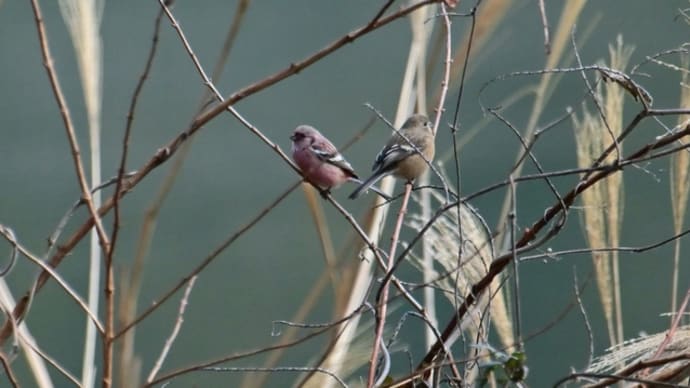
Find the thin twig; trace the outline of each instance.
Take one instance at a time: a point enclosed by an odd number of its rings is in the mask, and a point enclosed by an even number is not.
[[[130,100],[130,104],[126,118],[126,122],[125,129],[122,141],[122,148],[116,183],[115,193],[113,197],[113,209],[114,215],[111,236],[111,241],[114,246],[117,240],[120,223],[120,216],[119,201],[121,197],[120,193],[122,189],[125,176],[125,171],[133,123],[139,99],[145,83],[149,76],[158,47],[160,29],[163,13],[160,9],[154,23],[154,32],[151,46],[148,53],[143,70],[136,85]],[[112,250],[108,258],[108,262],[112,262]]]
[[[437,0],[424,0],[417,3],[403,8],[385,17],[382,17],[374,22],[354,30],[323,48],[314,54],[300,61],[292,63],[286,68],[276,73],[242,89],[234,93],[219,104],[197,118],[192,124],[189,132],[192,132],[199,128],[237,102],[249,95],[253,94],[270,86],[288,77],[300,72],[305,68],[317,62],[343,46],[354,41],[359,38],[374,30],[384,26],[424,6],[439,1]]]
[[[130,100],[130,104],[126,118],[125,131],[122,140],[122,148],[115,192],[113,199],[114,218],[111,239],[115,246],[120,223],[119,201],[125,176],[123,174],[126,166],[129,149],[129,143],[136,111],[139,99],[152,68],[158,49],[160,38],[161,23],[163,19],[163,11],[159,9],[154,24],[151,42],[143,70],[137,82]],[[127,285],[122,288],[119,299],[118,320],[119,325],[135,316],[137,304],[137,298],[142,273],[143,261],[137,250],[133,263],[126,273]],[[119,384],[123,386],[138,380],[139,376],[132,373],[132,361],[134,357],[134,334],[126,337],[119,343],[118,354]],[[147,225],[143,224],[142,230],[147,231]]]
[[[305,342],[322,334],[332,329],[337,326],[328,326],[317,330],[296,340],[249,351],[226,356],[199,364],[186,367],[183,367],[160,376],[154,380],[145,384],[144,387],[151,387],[174,378],[181,375],[213,366],[219,364],[267,353],[277,349],[289,348]]]
[[[200,273],[226,249],[230,245],[260,221],[295,189],[299,186],[299,181],[282,193],[252,219],[246,224],[232,234],[226,239],[208,255],[189,273],[174,286],[160,297],[156,298],[154,303],[133,320],[122,327],[114,336],[113,340],[117,339],[148,316],[162,305],[193,278]]]
[[[323,354],[314,364],[320,366],[324,364],[335,349],[337,344],[346,333],[346,332],[351,330],[352,326],[355,325],[359,318],[361,319],[360,314],[367,312],[375,313],[374,307],[368,302],[365,300],[360,304],[350,313],[344,314],[344,316],[337,321],[329,323],[329,325],[340,325],[336,333],[332,336],[331,340]],[[301,387],[310,384],[309,380],[313,376],[313,372],[309,372],[294,386]],[[294,323],[290,323],[290,327],[306,327],[306,325],[295,325]]]
[[[77,387],[81,387],[83,386],[81,382],[56,360],[45,352],[32,340],[26,338],[22,338],[21,341],[34,352],[59,372],[63,376],[66,378],[73,384]]]
[[[529,157],[532,162],[540,174],[544,174],[545,170],[532,151],[533,147],[535,146],[540,135],[545,132],[539,130],[535,130],[531,138],[528,142],[517,128],[494,109],[490,109],[489,112],[510,128],[519,140],[523,148],[523,153],[516,163],[513,166],[509,180],[511,186],[511,190],[516,190],[512,186],[517,182],[516,178],[513,174],[517,171],[522,164],[524,158]],[[563,201],[561,196],[553,182],[548,178],[550,177],[544,175],[544,180],[550,190],[559,202]],[[560,228],[566,224],[568,212],[563,212],[557,223],[553,226],[556,228]]]
[[[549,55],[551,51],[551,48],[549,32],[549,26],[545,8],[544,0],[539,0],[538,3],[543,29],[544,41],[544,46],[546,55]]]
[[[7,357],[4,353],[0,353],[0,363],[2,363],[3,368],[8,380],[12,387],[16,388],[20,387],[17,379],[11,366],[11,362],[7,359]]]
[[[93,203],[93,200],[85,175],[79,147],[70,113],[59,82],[57,75],[53,66],[53,61],[49,47],[41,10],[37,0],[31,0],[32,8],[38,33],[40,47],[45,69],[49,79],[53,93],[61,115],[71,149],[71,153],[79,185],[80,185],[82,196],[87,205],[90,214],[93,219],[99,237],[99,241],[105,254],[109,253],[110,247],[109,240],[102,225],[102,221]]]
[[[378,292],[376,302],[377,307],[375,337],[370,363],[368,379],[368,387],[379,386],[375,383],[378,358],[379,345],[383,343],[382,337],[386,319],[386,315],[388,300],[388,288],[390,277],[386,276]],[[402,201],[397,220],[391,239],[391,246],[388,257],[388,261],[384,269],[388,272],[393,268],[393,261],[398,243],[399,236],[411,192],[412,182],[407,182],[405,186],[405,194]]]
[[[615,147],[616,153],[616,160],[620,162],[621,156],[621,150],[619,144],[616,140],[616,137],[609,123],[606,115],[599,99],[587,77],[579,52],[576,42],[575,35],[576,29],[574,25],[571,31],[571,42],[578,65],[582,69],[580,72],[581,76],[589,94],[596,107],[600,118],[611,138]]]
[[[372,19],[368,25],[369,26],[371,26],[379,20],[390,6],[392,5],[395,0],[388,0],[379,10],[375,16]]]
[[[184,316],[190,295],[198,276],[194,275],[188,283],[183,296],[181,300],[176,321],[171,333],[165,342],[165,344],[159,356],[149,374],[146,380],[147,384],[151,382],[159,371],[181,329],[184,320]]]
[[[508,214],[510,243],[510,250],[512,253],[513,275],[512,279],[513,291],[514,313],[513,320],[515,324],[515,336],[517,345],[516,350],[522,353],[524,346],[522,335],[522,328],[521,307],[520,298],[522,294],[520,291],[519,261],[517,253],[516,238],[518,225],[517,218],[517,189],[512,173],[508,178],[513,182],[510,186],[510,192],[511,210]]]
[[[324,368],[316,367],[210,367],[206,368],[202,368],[203,371],[220,372],[267,372],[271,373],[276,372],[299,372],[320,373],[328,375],[338,382],[342,387],[347,388],[348,386],[343,380],[334,373]]]
[[[17,240],[13,230],[4,226],[0,224],[0,234],[2,234],[11,246],[10,258],[9,262],[6,267],[2,269],[0,273],[0,277],[4,277],[13,268],[18,256],[19,252]]]
[[[88,316],[98,329],[99,333],[104,334],[104,328],[95,313],[91,311],[86,303],[81,298],[61,276],[56,271],[30,252],[17,241],[12,230],[0,224],[0,233],[12,246],[15,250],[41,268],[53,278],[56,282],[81,308]]]
[[[670,237],[648,245],[636,247],[625,247],[621,246],[617,247],[591,248],[585,248],[573,249],[542,253],[533,255],[528,255],[522,256],[520,260],[524,261],[550,258],[555,259],[561,256],[577,254],[590,254],[600,252],[609,252],[614,251],[623,252],[640,253],[654,249],[679,239],[689,234],[690,234],[690,229],[687,229],[682,232]]]
[[[475,35],[477,22],[477,13],[481,0],[477,0],[469,15],[471,19],[471,23],[467,40],[467,44],[458,87],[458,95],[455,104],[452,123],[450,127],[452,137],[454,171],[455,173],[455,186],[456,194],[459,196],[461,192],[461,167],[459,155],[458,139],[457,139],[459,124],[460,110],[462,98],[464,94],[465,80],[467,73]],[[458,262],[463,255],[463,249],[464,243],[462,240],[463,233],[460,206],[456,210],[456,216],[458,228],[458,235],[460,239],[458,246]],[[449,17],[446,12],[445,18]],[[450,25],[448,25],[449,30],[450,35]]]
[[[668,330],[663,341],[659,345],[659,346],[652,357],[652,359],[658,358],[661,354],[667,347],[671,341],[680,323],[681,319],[684,315],[684,313],[687,309],[690,301],[690,289],[688,289],[686,293],[685,297],[678,309],[674,318],[671,326]]]
[[[588,336],[588,342],[589,346],[588,351],[588,360],[586,370],[591,366],[593,360],[594,348],[594,340],[593,331],[586,311],[583,303],[581,299],[580,292],[579,284],[576,270],[573,267],[573,287],[576,300],[578,307],[583,319]]]
[[[441,7],[446,35],[446,56],[444,62],[444,72],[442,80],[438,102],[436,108],[433,130],[434,135],[437,137],[442,115],[445,111],[445,104],[450,81],[450,76],[452,65],[452,34],[451,21],[447,13],[446,4],[442,2]],[[444,188],[446,199],[446,203],[450,202],[449,187],[443,175],[441,174],[432,167],[432,169],[440,179]],[[459,182],[457,188],[459,191]]]
[[[70,220],[78,209],[86,203],[81,197],[75,201],[68,211],[62,217],[53,231],[48,238],[48,250],[44,253],[43,258],[46,259],[51,255],[52,251],[56,246],[57,241]],[[117,182],[118,177],[117,175],[91,189],[91,193],[101,190],[114,184]],[[136,171],[125,173],[125,178],[129,178],[135,175]]]
[[[447,12],[446,5],[441,2],[441,7],[446,36],[446,54],[444,62],[444,69],[439,98],[435,110],[435,118],[433,122],[433,133],[436,135],[438,131],[442,115],[443,115],[445,102],[450,81],[450,74],[452,62],[452,35],[451,22]]]

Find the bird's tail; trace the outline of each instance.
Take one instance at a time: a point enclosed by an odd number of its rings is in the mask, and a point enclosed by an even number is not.
[[[363,182],[360,180],[355,178],[351,178],[350,180],[359,184],[359,186],[350,194],[348,198],[353,199],[359,197],[362,193],[370,188],[379,195],[387,200],[391,199],[388,195],[382,192],[377,188],[371,186],[384,176],[387,174],[382,174],[374,174],[367,179],[367,180]]]

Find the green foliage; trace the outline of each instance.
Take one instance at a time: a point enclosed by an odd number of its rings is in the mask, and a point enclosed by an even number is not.
[[[484,387],[488,385],[492,376],[498,386],[505,387],[512,385],[514,383],[520,383],[527,377],[528,371],[526,364],[526,354],[523,352],[514,352],[509,355],[503,352],[494,349],[490,349],[491,357],[490,361],[480,366],[480,376],[478,382],[479,387]]]

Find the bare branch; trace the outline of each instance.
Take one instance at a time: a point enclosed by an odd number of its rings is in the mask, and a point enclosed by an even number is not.
[[[153,380],[160,369],[175,340],[181,329],[182,324],[191,291],[198,277],[195,274],[188,283],[183,296],[181,300],[176,321],[171,333],[167,339],[159,357],[155,363],[146,380],[147,384]]]

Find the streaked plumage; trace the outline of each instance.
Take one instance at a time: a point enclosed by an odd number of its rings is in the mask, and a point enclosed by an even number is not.
[[[381,151],[377,154],[372,168],[373,174],[356,189],[348,198],[354,199],[384,176],[391,175],[409,182],[413,181],[424,173],[428,167],[427,161],[433,161],[435,149],[432,125],[426,116],[419,114],[415,114],[408,118],[398,132],[394,133]]]

